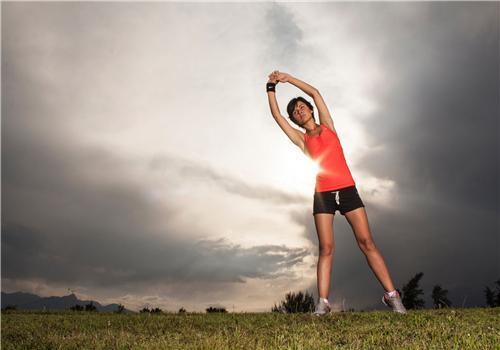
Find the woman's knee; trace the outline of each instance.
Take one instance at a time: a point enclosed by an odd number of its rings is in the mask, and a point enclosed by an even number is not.
[[[373,251],[377,249],[375,244],[373,240],[371,239],[360,239],[356,242],[358,242],[358,245],[363,252],[368,252]]]
[[[319,252],[321,256],[329,256],[333,254],[334,249],[334,245],[329,243],[324,243],[326,244],[320,244],[319,248]]]

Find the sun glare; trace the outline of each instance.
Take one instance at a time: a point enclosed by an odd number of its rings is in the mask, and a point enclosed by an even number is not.
[[[305,195],[309,195],[313,193],[316,180],[316,176],[319,170],[319,164],[315,161],[304,155],[299,152],[286,152],[280,160],[279,165],[279,172],[282,176],[279,177],[279,185],[284,191],[299,193]]]

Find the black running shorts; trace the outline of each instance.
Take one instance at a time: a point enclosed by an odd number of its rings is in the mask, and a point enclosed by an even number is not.
[[[313,215],[320,213],[328,213],[335,214],[335,210],[339,210],[342,215],[350,211],[361,207],[365,207],[358,193],[356,185],[332,191],[318,192],[314,192],[313,211]]]

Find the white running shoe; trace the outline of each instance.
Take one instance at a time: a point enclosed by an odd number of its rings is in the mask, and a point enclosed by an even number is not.
[[[317,316],[319,316],[327,314],[331,312],[331,308],[330,304],[320,299],[320,300],[317,304],[315,310],[313,314]]]
[[[398,292],[395,293],[397,294],[393,297],[389,297],[385,292],[382,298],[382,302],[387,306],[392,308],[393,312],[397,312],[399,313],[406,314],[407,313],[406,309],[403,304],[400,296]]]

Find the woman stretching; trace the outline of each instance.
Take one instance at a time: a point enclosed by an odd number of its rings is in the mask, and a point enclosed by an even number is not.
[[[345,216],[355,235],[358,245],[365,256],[370,267],[385,290],[382,301],[386,306],[391,307],[394,312],[407,313],[399,294],[395,289],[383,258],[371,235],[366,212],[343,154],[343,150],[328,109],[319,91],[310,85],[286,73],[275,71],[270,74],[266,87],[270,108],[273,116],[280,127],[294,144],[300,148],[307,156],[317,161],[320,167],[316,179],[313,204],[313,215],[319,242],[319,257],[317,267],[317,283],[319,299],[314,312],[315,315],[323,315],[332,311],[328,299],[334,249],[333,230],[333,221],[336,209]],[[287,112],[290,120],[306,132],[301,132],[290,125],[280,112],[275,95],[275,88],[278,82],[284,83],[288,82],[299,88],[313,99],[319,114],[320,125],[316,124],[312,103],[301,97],[294,98],[287,104]]]

